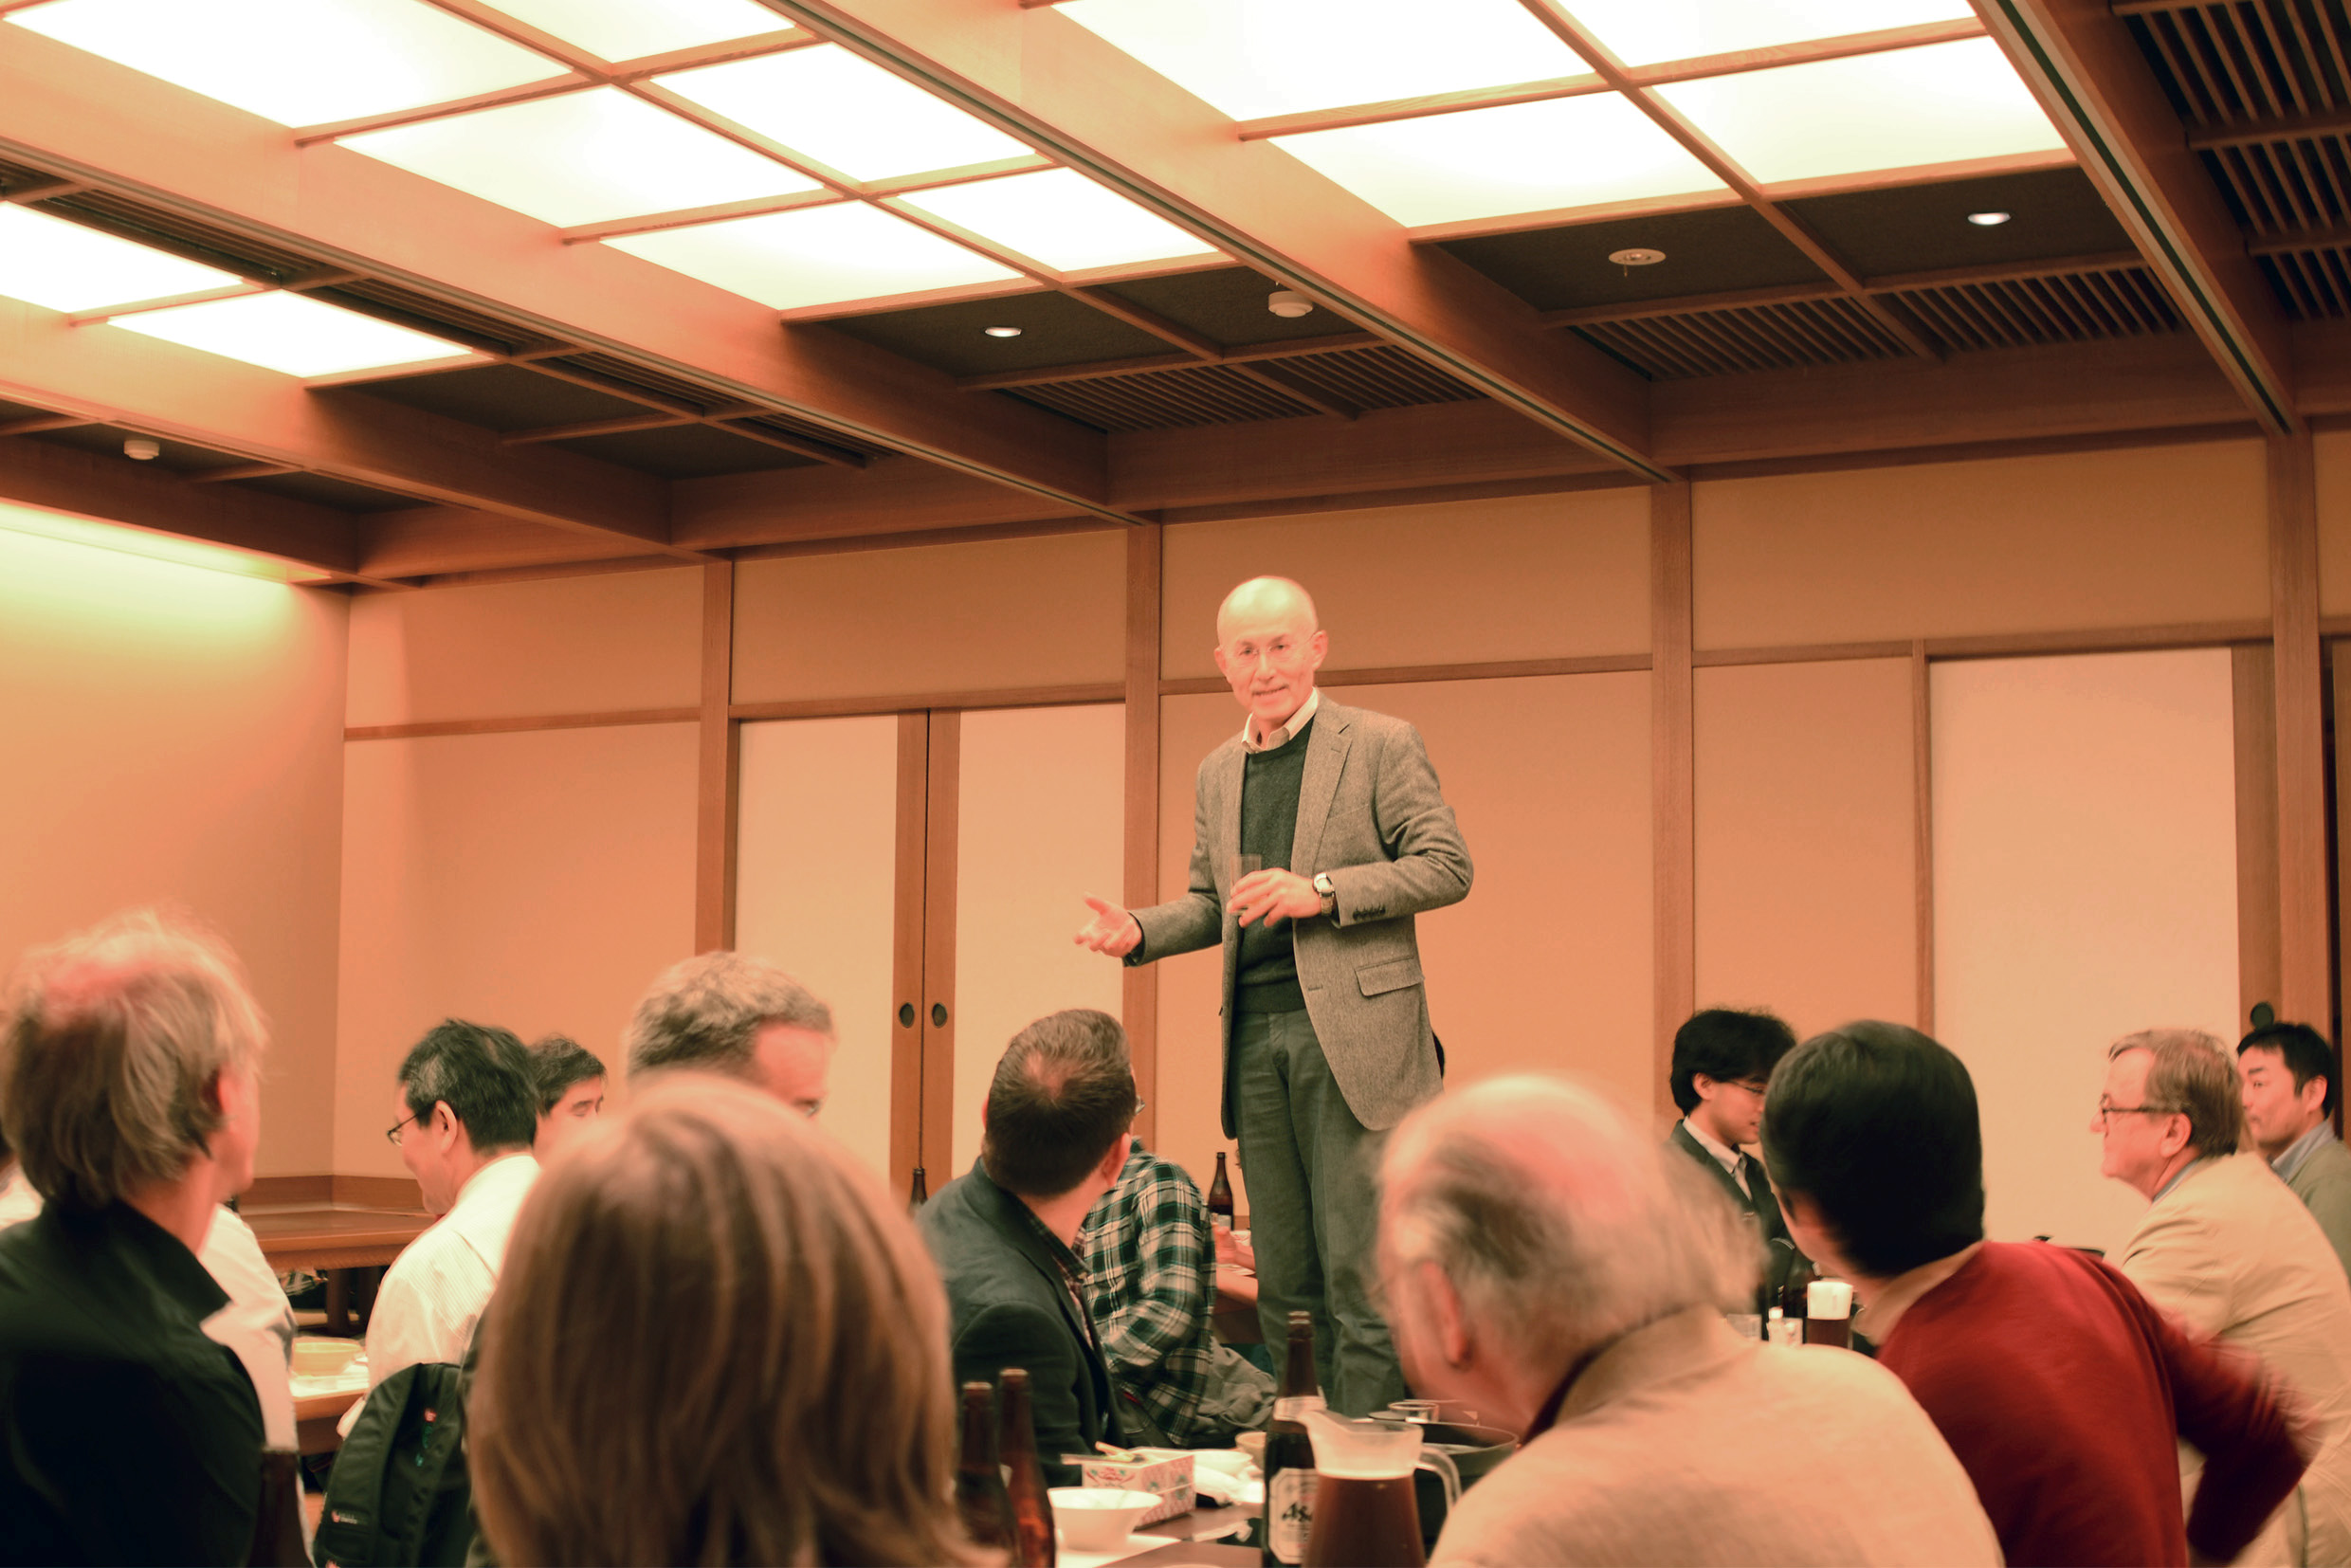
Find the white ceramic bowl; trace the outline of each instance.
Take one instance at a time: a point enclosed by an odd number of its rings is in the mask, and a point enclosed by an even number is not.
[[[1250,1431],[1238,1433],[1235,1439],[1235,1446],[1248,1456],[1251,1463],[1262,1468],[1266,1443],[1267,1433],[1263,1431]]]
[[[359,1342],[352,1340],[321,1337],[300,1337],[293,1341],[291,1360],[292,1370],[298,1376],[319,1377],[336,1377],[346,1371],[361,1348]]]
[[[1064,1544],[1078,1551],[1109,1551],[1122,1543],[1143,1515],[1160,1501],[1149,1492],[1103,1488],[1063,1487],[1051,1489],[1048,1494]]]

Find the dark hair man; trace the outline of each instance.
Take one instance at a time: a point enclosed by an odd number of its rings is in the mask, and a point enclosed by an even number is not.
[[[606,1093],[606,1070],[600,1059],[568,1036],[553,1033],[529,1047],[538,1113],[534,1153],[543,1165],[601,1115]]]
[[[766,959],[718,950],[680,961],[662,974],[641,1000],[623,1036],[632,1076],[659,1068],[681,1067],[738,1078],[812,1119],[826,1099],[837,1035],[830,1009],[791,975]]]
[[[1969,1471],[2011,1564],[2181,1564],[2193,1550],[2214,1561],[2234,1558],[2291,1489],[2303,1465],[2282,1406],[2251,1372],[2189,1337],[2109,1265],[2070,1248],[1984,1241],[1981,1135],[1973,1082],[1959,1057],[1923,1033],[1898,1025],[1865,1020],[1813,1038],[1786,1058],[1773,1077],[1762,1137],[1795,1236],[1811,1255],[1852,1283],[1882,1364],[1903,1377]],[[2176,1437],[2207,1456],[2193,1509],[2183,1518]]]
[[[998,1064],[985,1106],[982,1152],[971,1172],[945,1186],[921,1212],[920,1227],[944,1277],[951,1312],[951,1346],[957,1381],[993,1381],[1007,1366],[1030,1373],[1037,1448],[1053,1485],[1076,1485],[1075,1468],[1058,1463],[1060,1454],[1091,1452],[1096,1441],[1120,1435],[1112,1385],[1084,1301],[1085,1271],[1074,1250],[1087,1212],[1120,1179],[1138,1103],[1125,1034],[1116,1019],[1092,1010],[1068,1010],[1036,1020],[1013,1038]]]
[[[1692,1015],[1675,1033],[1669,1083],[1675,1102],[1684,1114],[1668,1140],[1670,1145],[1696,1160],[1746,1217],[1765,1253],[1755,1310],[1768,1311],[1801,1260],[1786,1226],[1763,1162],[1744,1150],[1759,1141],[1766,1086],[1778,1061],[1795,1047],[1795,1035],[1786,1023],[1768,1012],[1708,1009]]]
[[[540,1169],[532,1152],[538,1119],[531,1058],[520,1041],[507,1030],[449,1018],[433,1028],[408,1054],[398,1072],[398,1120],[386,1131],[421,1190],[426,1209],[443,1217],[404,1250],[384,1276],[371,1315],[367,1338],[370,1387],[411,1363],[462,1362],[500,1274],[513,1223]]]
[[[2256,1029],[2243,1038],[2236,1048],[2249,1133],[2271,1166],[2313,1213],[2346,1269],[2351,1274],[2351,1155],[2335,1132],[2333,1121],[2338,1103],[2340,1069],[2336,1051],[2317,1030],[2305,1025],[2281,1022]]]

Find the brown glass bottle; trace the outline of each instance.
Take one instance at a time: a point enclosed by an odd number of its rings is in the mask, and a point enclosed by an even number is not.
[[[1036,1445],[1030,1408],[1029,1375],[1024,1369],[1007,1368],[1001,1373],[1001,1421],[999,1449],[1012,1522],[1011,1561],[1015,1568],[1054,1568],[1057,1559],[1057,1539],[1054,1517]]]
[[[993,1387],[975,1380],[962,1385],[962,1432],[955,1491],[957,1512],[966,1534],[980,1547],[1009,1550],[1012,1542],[1011,1514],[997,1454],[996,1416]]]
[[[1264,1564],[1299,1564],[1303,1559],[1311,1525],[1316,1477],[1313,1443],[1300,1413],[1323,1406],[1316,1370],[1312,1317],[1302,1310],[1288,1315],[1286,1358],[1265,1449],[1265,1512],[1260,1522],[1261,1559]]]
[[[927,1203],[928,1197],[925,1169],[919,1165],[913,1168],[909,1193],[908,1211],[910,1214],[919,1212]]]
[[[1226,1152],[1218,1151],[1214,1175],[1207,1194],[1207,1205],[1212,1223],[1229,1231],[1234,1227],[1234,1203],[1231,1186],[1228,1176]]]

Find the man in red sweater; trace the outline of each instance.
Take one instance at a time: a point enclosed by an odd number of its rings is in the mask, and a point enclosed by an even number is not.
[[[2305,1464],[2288,1411],[2254,1363],[2194,1339],[2104,1262],[2065,1247],[1984,1241],[1981,1136],[1973,1081],[1957,1056],[1925,1035],[1897,1025],[1863,1021],[1808,1040],[1779,1065],[1771,1081],[1762,1131],[1766,1160],[1797,1245],[1825,1269],[1851,1282],[1864,1309],[1857,1322],[1932,1418],[1972,1479],[2012,1568],[2057,1564],[2176,1564],[2233,1559],[2294,1486]],[[2176,1438],[2207,1456],[2200,1484],[2183,1520]]]

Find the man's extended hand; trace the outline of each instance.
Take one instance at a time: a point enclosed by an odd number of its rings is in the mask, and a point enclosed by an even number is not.
[[[1084,901],[1094,912],[1094,917],[1073,939],[1076,943],[1100,954],[1122,958],[1132,952],[1142,939],[1141,928],[1131,914],[1124,908],[1087,895]]]
[[[1308,879],[1285,869],[1269,868],[1246,875],[1234,884],[1228,908],[1236,915],[1239,925],[1247,926],[1256,920],[1283,917],[1300,921],[1320,915],[1322,902]]]

